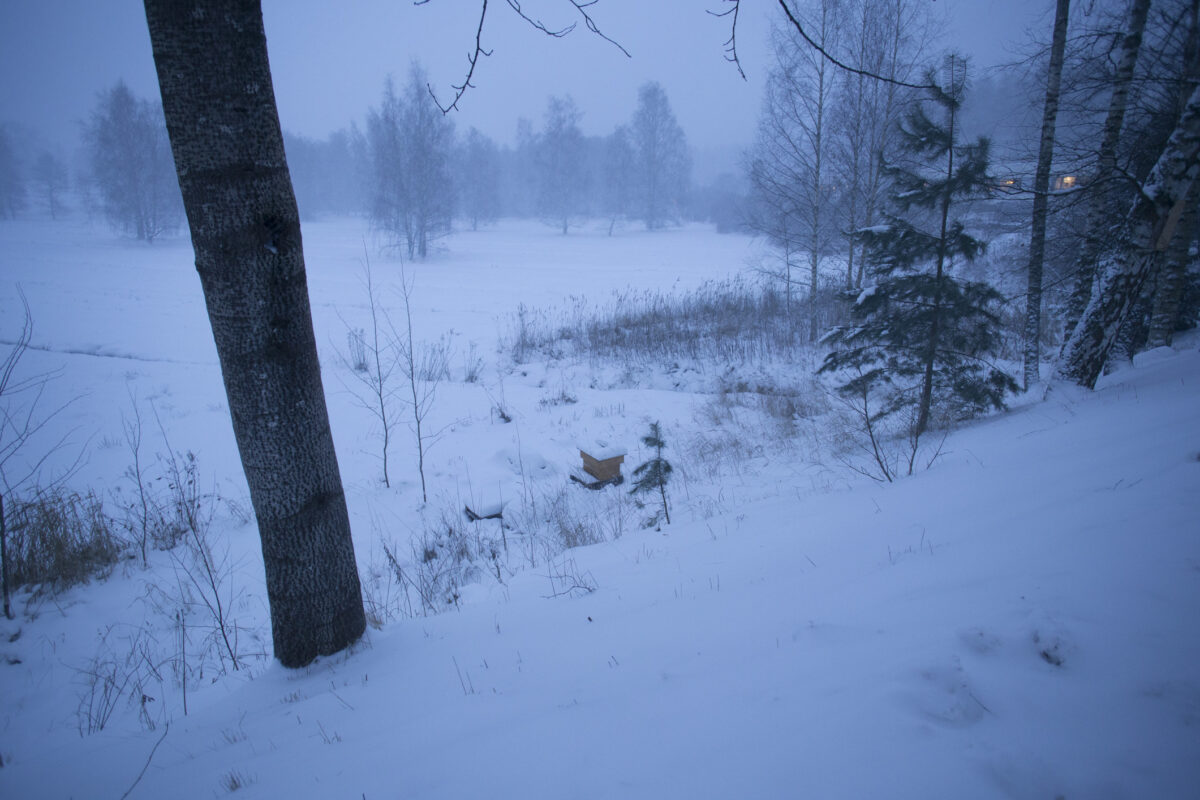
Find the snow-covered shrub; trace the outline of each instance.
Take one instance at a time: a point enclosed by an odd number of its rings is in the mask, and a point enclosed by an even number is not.
[[[464,357],[464,367],[463,380],[467,383],[476,383],[480,380],[484,367],[484,363],[478,352],[476,343],[473,341],[469,343],[469,348]]]
[[[133,400],[131,417],[123,420],[124,441],[131,461],[122,476],[126,484],[112,492],[111,499],[120,511],[119,524],[125,529],[131,544],[139,552],[144,568],[148,565],[148,551],[150,547],[166,550],[176,546],[183,534],[183,529],[170,517],[169,504],[161,492],[161,459],[156,459],[153,466],[143,455],[143,431],[140,410]],[[152,471],[155,464],[160,468],[157,478]]]
[[[352,328],[347,331],[347,352],[346,361],[355,373],[365,373],[369,366],[364,328]]]
[[[591,307],[579,299],[572,307],[552,313],[532,311],[521,306],[502,345],[516,363],[524,363],[538,354],[553,358],[568,356],[621,366],[668,366],[699,361],[748,365],[789,362],[798,350],[808,345],[808,314],[816,308],[821,330],[840,321],[844,313],[833,291],[822,291],[816,304],[794,301],[789,305],[785,295],[772,286],[760,287],[741,279],[708,283],[686,293],[632,292],[616,294],[604,307]]]
[[[589,516],[579,514],[569,500],[567,493],[563,491],[550,507],[547,521],[555,541],[565,550],[605,542],[604,532],[598,524],[598,520]]]
[[[448,508],[424,521],[422,530],[409,541],[409,557],[405,559],[394,541],[381,536],[382,562],[373,563],[364,584],[368,616],[377,626],[400,616],[412,616],[418,607],[422,615],[435,614],[458,605],[463,585],[479,582],[488,574],[501,581],[507,558],[507,549],[502,529],[493,534],[483,522],[472,524],[461,519]]]
[[[530,566],[537,566],[538,556],[545,560],[567,549],[592,545],[619,538],[625,530],[631,511],[632,503],[619,492],[600,491],[592,492],[573,485],[562,485],[527,498],[516,508],[506,511],[506,518],[510,519],[513,528],[525,541],[522,547]]]
[[[717,379],[715,403],[727,408],[736,407],[755,409],[767,417],[786,424],[799,419],[812,419],[828,411],[828,403],[823,392],[813,379],[807,375],[803,380],[789,381],[765,372],[756,376],[736,377],[731,370]]]
[[[250,658],[265,657],[265,652],[246,652],[248,644],[261,638],[259,630],[241,625],[246,599],[238,582],[228,545],[213,536],[213,519],[229,506],[217,492],[203,490],[197,458],[192,452],[178,453],[169,450],[159,457],[159,466],[168,489],[165,502],[167,526],[179,536],[168,550],[171,559],[174,580],[150,584],[146,595],[155,611],[178,626],[185,643],[184,670],[200,675],[237,671]]]
[[[126,546],[114,529],[113,521],[106,514],[101,500],[93,493],[82,494],[59,488],[12,499],[5,511],[7,531],[7,571],[12,587],[31,585],[57,592],[74,585],[87,582],[93,576],[106,577]]]
[[[146,626],[118,624],[107,626],[100,634],[95,653],[87,663],[75,668],[77,682],[80,688],[76,710],[77,727],[81,736],[93,734],[105,729],[114,714],[122,704],[137,712],[140,724],[152,731],[177,709],[168,707],[168,694],[179,686],[181,664],[178,659],[179,651],[171,646],[164,648]]]

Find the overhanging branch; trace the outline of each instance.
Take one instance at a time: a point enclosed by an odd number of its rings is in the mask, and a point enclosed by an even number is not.
[[[740,10],[740,0],[724,0],[724,2],[732,3],[732,7],[722,11],[707,10],[708,14],[719,18],[731,17],[730,34],[724,45],[725,59],[734,64],[743,80],[747,79],[741,65],[738,54],[736,41],[738,18]]]
[[[468,56],[468,69],[462,84],[451,85],[455,92],[454,98],[448,105],[442,105],[431,85],[426,84],[430,95],[444,115],[458,108],[458,103],[468,90],[475,87],[472,81],[480,57],[492,56],[492,51],[484,48],[482,44],[482,38],[487,10],[488,0],[481,0],[481,10],[475,37],[475,48]],[[602,32],[588,11],[590,7],[596,4],[600,0],[567,0],[582,17],[586,28],[593,34],[613,45],[627,57],[633,56],[618,42]],[[562,28],[552,29],[540,20],[531,16],[522,8],[520,0],[506,0],[507,4],[518,16],[535,29],[553,38],[563,38],[574,30],[577,23],[572,23]],[[432,0],[413,0],[413,5],[427,5]]]
[[[808,45],[817,51],[825,59],[837,67],[845,71],[901,87],[920,90],[933,90],[940,91],[941,87],[931,84],[915,84],[848,65],[833,56],[809,36],[796,16],[792,12],[787,0],[777,0],[791,24]]]
[[[481,11],[475,37],[475,47],[473,52],[468,55],[469,68],[462,84],[451,86],[456,91],[453,101],[445,106],[440,103],[431,85],[427,84],[428,92],[444,115],[457,108],[457,104],[469,88],[475,88],[471,81],[475,71],[479,58],[491,56],[492,51],[484,49],[482,45],[482,35],[486,16],[488,0],[482,0]],[[425,5],[430,0],[416,0],[415,5]]]

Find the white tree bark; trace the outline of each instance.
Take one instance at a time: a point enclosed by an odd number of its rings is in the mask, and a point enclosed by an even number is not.
[[[1093,389],[1130,308],[1137,299],[1146,280],[1162,263],[1183,217],[1189,195],[1200,180],[1200,90],[1199,86],[1192,93],[1173,133],[1145,183],[1128,217],[1129,246],[1118,250],[1101,264],[1091,300],[1065,345],[1059,361],[1059,376]]]

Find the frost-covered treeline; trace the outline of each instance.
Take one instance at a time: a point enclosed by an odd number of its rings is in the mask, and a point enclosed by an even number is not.
[[[688,219],[709,219],[736,202],[737,186],[710,191],[694,204],[691,195],[691,155],[686,135],[673,114],[665,89],[651,81],[640,87],[629,121],[604,136],[586,136],[581,124],[587,112],[569,95],[549,97],[541,120],[519,120],[513,146],[501,145],[478,127],[456,132],[452,119],[443,115],[428,92],[421,68],[416,64],[402,91],[387,82],[379,106],[369,110],[365,132],[353,126],[322,141],[286,137],[302,214],[366,213],[377,229],[405,246],[412,257],[424,257],[430,240],[458,226],[474,229],[502,217],[536,218],[566,234],[583,219],[599,217],[610,220],[610,230],[630,222],[653,230]]]
[[[499,132],[455,127],[453,115],[444,115],[428,91],[428,77],[418,62],[402,80],[386,79],[377,105],[364,109],[364,125],[353,122],[320,139],[284,130],[289,167],[303,219],[335,215],[366,215],[379,233],[414,257],[424,257],[433,241],[457,227],[474,229],[503,217],[537,218],[566,233],[584,218],[607,218],[611,231],[626,224],[655,229],[689,220],[718,221],[726,230],[740,225],[741,184],[735,177],[692,191],[691,150],[663,86],[650,80],[630,100],[628,120],[603,136],[583,133],[587,108],[568,95],[549,97],[541,118],[519,120],[512,145],[498,143]],[[178,229],[184,220],[159,99],[138,97],[120,80],[88,110],[80,149],[71,159],[14,136],[11,124],[0,130],[0,219],[30,213],[59,214],[79,210],[107,219],[117,231],[148,241]]]

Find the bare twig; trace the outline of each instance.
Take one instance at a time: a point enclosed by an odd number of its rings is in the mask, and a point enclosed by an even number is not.
[[[169,723],[165,723],[163,733],[150,752],[144,765],[137,777],[128,789],[122,795],[120,800],[126,800],[128,797],[144,776],[157,750],[164,740],[169,730]]]
[[[903,81],[848,65],[836,58],[810,37],[792,11],[787,0],[776,0],[791,24],[808,45],[814,49],[825,59],[842,70],[876,80],[902,87],[911,89],[940,91],[940,87],[933,84],[916,84]],[[737,3],[741,0],[732,0]]]
[[[522,8],[519,0],[506,0],[509,6],[524,20],[532,27],[541,32],[553,38],[560,38],[564,37],[574,30],[575,24],[573,23],[561,29],[551,29],[539,20],[529,16]]]
[[[41,455],[17,467],[17,455],[26,449],[28,443],[78,398],[73,398],[44,414],[39,414],[40,402],[49,382],[61,374],[61,370],[50,371],[23,378],[15,377],[18,365],[32,340],[33,320],[28,301],[20,285],[16,289],[24,311],[20,333],[8,353],[0,362],[0,567],[4,616],[13,619],[10,598],[10,576],[3,494],[13,496],[18,489],[38,478],[45,463],[65,446],[74,429],[65,432],[52,444],[43,448]],[[35,488],[35,494],[63,483],[78,469],[85,457],[82,447],[73,462],[68,466],[46,487]]]
[[[721,11],[707,10],[707,13],[715,17],[731,17],[730,28],[730,35],[724,44],[725,59],[734,64],[743,80],[747,80],[745,73],[740,63],[737,48],[737,27],[740,9],[740,0],[723,0],[723,2],[732,3],[731,7]]]
[[[402,267],[399,292],[404,304],[405,321],[403,330],[399,332],[385,313],[385,320],[388,324],[393,348],[398,353],[399,363],[411,393],[412,426],[416,440],[418,455],[418,470],[421,481],[423,503],[428,501],[425,474],[425,455],[447,428],[431,432],[426,424],[426,418],[434,405],[438,385],[448,373],[449,349],[444,339],[436,345],[427,344],[418,349],[414,341],[411,304],[413,285]]]
[[[455,92],[454,98],[448,105],[443,105],[438,99],[432,87],[427,85],[428,92],[444,115],[458,108],[458,103],[468,90],[475,87],[472,81],[480,56],[487,57],[492,55],[492,51],[484,48],[482,43],[488,0],[481,0],[481,7],[473,51],[468,54],[468,69],[462,84],[451,85]],[[588,10],[600,0],[567,0],[582,18],[586,28],[593,34],[614,46],[625,56],[631,58],[631,54],[617,41],[602,32]],[[561,28],[551,28],[539,19],[530,15],[523,9],[520,0],[505,0],[510,8],[522,19],[533,28],[552,38],[563,38],[574,30],[577,23],[572,23]],[[414,0],[414,5],[427,5],[431,0]]]
[[[468,55],[468,62],[469,66],[466,76],[461,85],[451,85],[455,92],[454,100],[444,107],[438,100],[431,85],[427,85],[428,91],[443,114],[447,114],[452,110],[456,110],[459,101],[469,88],[475,88],[471,82],[480,56],[490,57],[493,52],[482,47],[482,38],[487,10],[488,0],[482,0],[478,26],[475,37],[475,46],[473,52]],[[425,4],[429,0],[420,0],[417,5]]]
[[[390,488],[389,450],[396,421],[394,405],[398,400],[398,390],[393,384],[392,375],[400,365],[401,357],[398,338],[394,337],[381,339],[381,317],[388,322],[386,311],[382,308],[373,278],[371,265],[364,241],[364,257],[361,281],[366,291],[371,327],[369,336],[361,329],[355,329],[336,311],[339,318],[347,328],[351,348],[360,347],[362,353],[351,352],[347,360],[351,367],[351,375],[356,385],[338,376],[357,404],[371,414],[379,422],[381,438],[380,458],[384,485]],[[360,356],[362,370],[357,362]]]
[[[586,11],[587,8],[596,4],[599,0],[570,0],[571,4],[573,5],[583,18],[586,26],[590,32],[611,44],[619,50],[628,58],[632,58],[631,54],[620,44],[600,31],[598,27],[590,15]],[[514,0],[509,0],[510,4]]]

